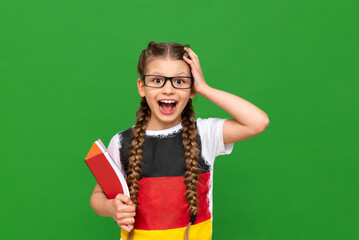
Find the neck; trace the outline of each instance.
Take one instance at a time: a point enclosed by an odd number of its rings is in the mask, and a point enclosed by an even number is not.
[[[151,119],[150,119],[147,127],[146,130],[155,131],[167,129],[175,126],[179,124],[182,120],[181,118],[174,121],[168,122],[161,122],[154,120],[151,116]]]

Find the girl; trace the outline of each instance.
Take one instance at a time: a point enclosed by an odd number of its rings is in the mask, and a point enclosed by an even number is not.
[[[109,144],[108,150],[113,157],[127,179],[130,192],[130,198],[118,193],[115,199],[107,199],[99,185],[96,185],[90,200],[91,207],[98,215],[112,217],[122,229],[121,234],[122,239],[202,239],[210,240],[212,235],[212,189],[213,165],[216,156],[231,153],[234,143],[254,136],[264,131],[269,123],[267,114],[249,102],[239,97],[223,91],[212,88],[206,82],[203,76],[198,57],[188,46],[175,43],[158,43],[150,42],[147,49],[143,50],[140,56],[138,67],[139,78],[137,80],[138,92],[142,98],[140,107],[137,113],[137,121],[134,126],[114,135]],[[195,122],[192,100],[196,92],[229,113],[235,119],[225,119],[213,118],[203,119],[199,118]]]

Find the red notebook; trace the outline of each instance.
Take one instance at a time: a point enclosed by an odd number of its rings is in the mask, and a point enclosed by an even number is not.
[[[119,193],[123,194],[129,197],[129,192],[127,184],[124,177],[105,147],[100,139],[95,141],[85,159],[85,162],[89,168],[99,184],[103,190],[105,194],[108,199],[114,199],[117,195]]]

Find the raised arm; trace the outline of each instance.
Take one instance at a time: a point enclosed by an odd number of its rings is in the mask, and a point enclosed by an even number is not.
[[[223,129],[223,139],[225,144],[232,143],[247,139],[256,135],[264,131],[267,127],[269,123],[269,119],[266,113],[251,103],[237,96],[227,92],[210,87],[205,81],[203,75],[197,55],[190,48],[185,48],[191,60],[184,56],[184,60],[191,66],[191,71],[194,78],[194,91],[192,95],[193,96],[198,93],[230,114],[235,119],[228,119],[224,122]]]

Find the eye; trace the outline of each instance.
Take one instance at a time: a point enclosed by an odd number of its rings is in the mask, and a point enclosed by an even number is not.
[[[152,82],[157,83],[162,83],[162,79],[158,78],[156,78],[152,80],[154,81]]]
[[[183,84],[184,82],[184,80],[179,78],[177,78],[176,80],[175,78],[175,83],[179,85]]]

